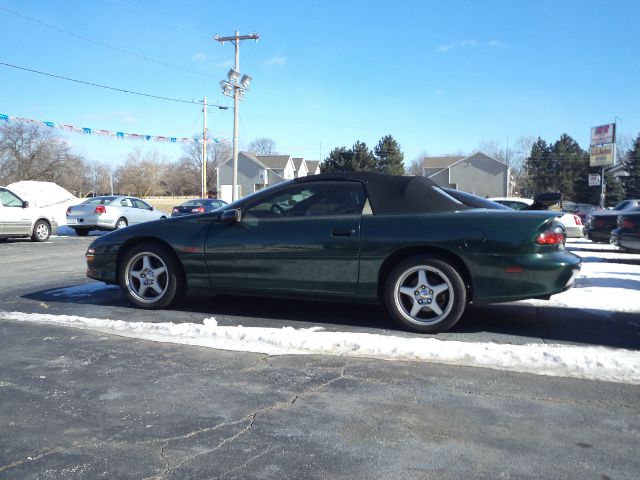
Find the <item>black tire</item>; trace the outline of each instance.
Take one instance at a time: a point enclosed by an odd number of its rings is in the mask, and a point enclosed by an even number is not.
[[[179,262],[169,250],[163,246],[151,243],[146,243],[134,247],[125,254],[118,267],[118,273],[119,283],[124,294],[131,303],[140,308],[147,309],[162,309],[179,300],[184,293],[185,285],[182,268]]]
[[[76,235],[81,236],[86,236],[89,234],[90,230],[89,229],[85,229],[77,228],[73,230],[75,230]]]
[[[128,226],[128,222],[126,218],[122,217],[120,217],[116,222],[115,228],[113,229],[117,230],[120,229],[125,228]]]
[[[32,241],[37,242],[44,242],[48,240],[51,233],[51,229],[50,225],[47,221],[43,220],[38,220],[33,227],[33,231],[31,237]]]
[[[464,313],[467,303],[467,293],[464,281],[458,270],[442,258],[425,255],[416,255],[402,261],[392,269],[385,282],[385,304],[392,317],[402,328],[421,333],[434,333],[443,332],[453,327]]]

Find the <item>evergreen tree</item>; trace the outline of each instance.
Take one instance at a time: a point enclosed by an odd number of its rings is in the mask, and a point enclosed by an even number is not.
[[[586,181],[586,177],[581,177],[581,173],[585,171],[585,166],[588,166],[588,158],[585,152],[573,138],[566,134],[562,134],[559,140],[552,145],[550,151],[550,155],[552,167],[552,177],[550,180],[551,190],[561,192],[566,199],[575,199],[575,184]]]
[[[353,164],[353,152],[345,147],[334,148],[329,155],[320,165],[320,169],[322,173],[330,172],[349,171],[354,171]]]
[[[624,165],[625,169],[629,176],[625,177],[623,181],[626,192],[627,198],[640,198],[640,133],[635,140],[631,149],[630,149],[625,157]]]
[[[397,175],[404,175],[405,171],[403,162],[404,156],[397,141],[390,135],[383,136],[374,149],[374,153],[377,164],[377,171],[388,174]]]
[[[532,145],[530,154],[526,160],[526,171],[527,173],[525,195],[533,197],[538,194],[549,190],[549,184],[551,176],[550,149],[546,142],[539,137],[536,142]]]
[[[322,163],[320,167],[322,173],[329,172],[352,171],[376,171],[376,160],[373,154],[368,148],[364,142],[357,141],[350,150],[345,147],[334,148],[330,154]]]

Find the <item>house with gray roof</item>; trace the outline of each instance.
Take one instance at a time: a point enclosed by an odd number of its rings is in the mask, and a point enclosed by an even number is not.
[[[277,170],[272,169],[267,165],[257,156],[249,152],[238,152],[238,164],[237,168],[238,172],[237,180],[238,198],[242,197],[260,190],[267,186],[282,182],[286,179],[278,173]],[[232,201],[233,169],[233,163],[231,158],[216,168],[217,174],[217,184],[218,198],[230,202]],[[287,168],[284,162],[285,167],[283,171]]]
[[[510,169],[505,163],[482,153],[478,152],[469,156],[433,157],[425,157],[422,161],[422,174],[431,179],[439,185],[476,194],[483,197],[500,197],[509,195]]]
[[[303,158],[293,158],[294,165],[295,171],[295,178],[307,176],[308,174],[308,170],[306,162]]]
[[[306,160],[305,162],[307,167],[308,175],[315,175],[320,173],[320,161],[318,160]]]
[[[295,178],[295,166],[292,157],[289,155],[257,155],[256,158],[268,168],[280,176],[285,179],[291,179]]]

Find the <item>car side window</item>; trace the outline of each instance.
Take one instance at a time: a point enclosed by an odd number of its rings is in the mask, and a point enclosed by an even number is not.
[[[151,210],[151,208],[148,204],[143,201],[139,199],[132,199],[133,202],[135,207],[141,209]]]
[[[362,184],[358,182],[319,182],[317,183],[306,183],[292,186],[283,192],[279,192],[248,206],[244,213],[246,215],[261,218],[300,217],[311,216],[333,216],[340,215],[361,214],[367,198]]]
[[[131,200],[127,198],[126,199],[122,199],[120,202],[121,206],[126,207],[132,207],[133,205]]]
[[[4,207],[22,207],[22,200],[9,191],[8,190],[0,189],[0,201]]]

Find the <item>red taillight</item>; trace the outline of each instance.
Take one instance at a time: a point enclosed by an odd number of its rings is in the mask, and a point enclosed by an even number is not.
[[[99,214],[103,214],[106,213],[106,207],[103,205],[97,205],[95,209],[95,213]]]
[[[205,208],[202,206],[195,208],[191,210],[191,213],[203,213],[205,212]]]
[[[635,227],[635,223],[629,218],[623,218],[622,221],[622,228],[629,229],[634,229]]]
[[[543,232],[539,234],[536,239],[536,243],[540,245],[557,245],[565,242],[566,235],[563,229],[559,227],[554,227]]]
[[[582,225],[582,221],[580,217],[577,215],[573,215],[574,217],[575,222],[577,226],[578,226]]]

